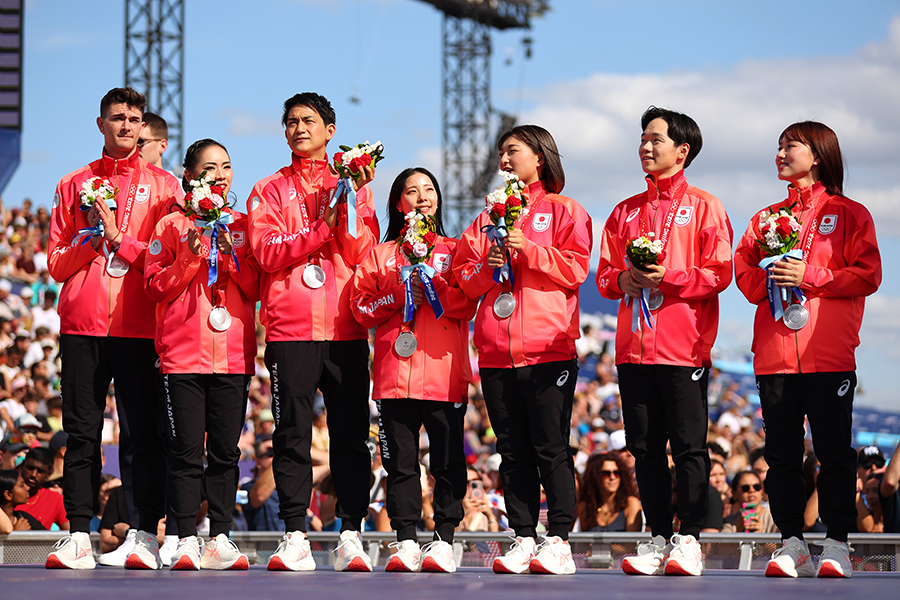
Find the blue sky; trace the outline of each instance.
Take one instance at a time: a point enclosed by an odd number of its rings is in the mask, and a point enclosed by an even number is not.
[[[495,108],[549,128],[560,146],[567,175],[566,191],[587,208],[599,229],[615,204],[643,188],[642,172],[636,155],[640,115],[650,103],[690,113],[704,130],[704,149],[687,173],[689,181],[723,199],[738,237],[756,209],[785,197],[784,184],[776,179],[774,156],[778,134],[789,123],[804,119],[822,120],[838,132],[848,166],[845,193],[871,208],[886,264],[883,288],[869,300],[857,355],[864,403],[900,408],[895,366],[900,358],[900,287],[891,258],[900,252],[900,189],[895,158],[900,117],[900,2],[886,0],[795,2],[555,0],[551,12],[533,22],[533,58],[526,62],[521,49],[522,31],[493,34],[492,101]],[[352,144],[368,139],[383,141],[386,155],[373,186],[380,206],[396,173],[415,163],[441,173],[441,14],[431,6],[415,0],[261,0],[251,3],[228,0],[189,0],[186,13],[185,140],[212,137],[228,146],[235,170],[235,189],[242,207],[253,183],[287,163],[289,156],[279,120],[281,102],[297,91],[315,90],[331,98],[337,112],[337,143]],[[94,124],[101,95],[124,81],[124,1],[26,0],[23,160],[3,195],[6,204],[19,204],[25,196],[48,205],[56,180],[99,156],[103,141]],[[749,349],[753,309],[733,286],[723,294],[719,347],[733,352]]]

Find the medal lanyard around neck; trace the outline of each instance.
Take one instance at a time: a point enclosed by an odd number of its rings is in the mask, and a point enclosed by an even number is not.
[[[662,249],[665,251],[670,233],[680,204],[687,187],[685,183],[679,186],[679,187],[670,203],[663,226],[659,239],[662,243]],[[639,230],[641,237],[648,237],[650,232],[649,227],[649,202],[645,202],[641,207],[639,222]],[[654,218],[654,236],[655,234],[655,216]],[[662,199],[660,194],[660,206]]]
[[[295,169],[293,174],[295,189],[295,197],[298,203],[304,223],[303,224],[307,231],[311,231],[313,226],[309,219],[309,215],[306,203],[306,195],[301,196],[301,180],[298,172]],[[319,192],[315,191],[313,194],[315,208],[318,214],[319,221],[324,217],[325,207],[325,203],[320,203]],[[309,264],[318,265],[320,261],[318,257],[309,256]]]

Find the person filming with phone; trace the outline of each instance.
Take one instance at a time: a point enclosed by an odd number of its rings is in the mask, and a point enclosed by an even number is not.
[[[733,512],[725,518],[725,523],[722,529],[723,533],[743,532],[754,533],[769,533],[778,531],[773,521],[768,507],[761,505],[763,490],[763,485],[758,475],[751,471],[744,471],[737,474],[732,482]]]
[[[477,471],[469,469],[467,473],[468,484],[466,494],[462,501],[465,515],[457,531],[480,531],[499,532],[500,530],[497,518],[486,498],[484,487]]]

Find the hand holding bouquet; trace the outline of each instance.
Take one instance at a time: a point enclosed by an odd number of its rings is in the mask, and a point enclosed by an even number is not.
[[[356,182],[364,175],[364,168],[370,166],[374,169],[378,162],[383,159],[383,146],[380,141],[372,145],[367,141],[354,147],[339,145],[341,151],[334,154],[331,168],[332,172],[342,179],[351,178]]]
[[[503,245],[503,240],[506,236],[506,229],[513,229],[517,220],[521,217],[527,215],[527,199],[522,195],[525,185],[513,172],[499,171],[504,180],[504,186],[496,188],[486,196],[486,202],[485,212],[489,215],[494,227],[495,237],[492,237],[492,241],[497,241],[498,245]],[[500,228],[504,230],[498,232]]]
[[[803,225],[794,217],[791,211],[795,204],[789,206],[775,211],[771,207],[761,212],[759,216],[759,237],[756,241],[767,257],[759,263],[760,267],[767,270],[777,262],[788,257],[802,260],[802,252],[797,246],[799,242],[799,234]],[[788,292],[787,288],[781,288],[781,295],[782,301],[788,301]],[[771,288],[771,280],[767,277],[767,287]],[[773,314],[778,314],[778,310],[773,310]]]
[[[658,264],[665,259],[665,254],[662,240],[654,240],[655,234],[651,231],[646,237],[642,236],[629,241],[626,247],[626,255],[630,263],[637,268],[644,271],[648,271],[647,266],[653,264]]]
[[[184,216],[194,219],[194,225],[204,231],[204,235],[211,238],[209,264],[208,286],[212,286],[217,280],[218,244],[218,232],[221,231],[226,237],[232,250],[231,255],[239,271],[239,267],[233,244],[231,242],[228,227],[234,220],[232,214],[224,210],[229,206],[224,196],[224,190],[222,186],[216,185],[214,178],[207,176],[207,172],[203,170],[197,180],[190,180],[191,191],[184,196]]]
[[[412,300],[412,273],[417,270],[425,290],[426,296],[437,318],[443,314],[443,309],[435,291],[431,280],[436,274],[435,269],[426,263],[432,254],[437,240],[436,224],[432,215],[424,215],[418,210],[412,210],[405,215],[405,223],[399,239],[400,251],[410,264],[401,266],[401,278],[404,283],[406,300],[404,310],[404,321],[411,321],[415,312],[415,306]]]

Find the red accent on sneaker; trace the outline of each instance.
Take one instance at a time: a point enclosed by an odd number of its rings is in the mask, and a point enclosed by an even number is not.
[[[386,571],[395,572],[411,572],[409,568],[397,557],[392,557],[389,561],[385,568]],[[351,562],[351,571],[352,569],[353,564]],[[354,559],[355,562],[358,559]]]
[[[529,564],[529,569],[531,573],[544,574],[556,574],[544,566],[536,559],[533,559]]]
[[[768,563],[765,573],[765,577],[790,577],[776,562],[772,561]]]
[[[367,572],[371,571],[371,569],[362,557],[356,556],[358,557],[353,558],[349,565],[348,565],[347,571],[363,572]]]
[[[290,569],[285,565],[280,557],[274,556],[269,561],[267,566],[267,570],[272,571],[289,571]]]
[[[839,569],[829,562],[823,564],[820,568],[818,573],[818,577],[839,578],[844,578],[847,576],[839,570]]]
[[[171,570],[198,570],[198,567],[190,557],[184,554],[175,564],[171,566]]]
[[[125,569],[141,569],[145,570],[152,569],[152,567],[143,562],[141,559],[134,554],[128,555],[125,565]]]
[[[66,569],[68,568],[56,555],[52,554],[48,556],[45,565],[45,569]]]
[[[676,560],[670,559],[666,564],[665,571],[666,575],[678,575],[691,576],[692,574],[681,566]]]
[[[241,555],[232,566],[226,570],[249,570],[249,563],[247,557],[243,555]]]
[[[422,571],[429,572],[447,572],[444,568],[443,569],[433,557],[429,556],[424,559],[422,566]]]

